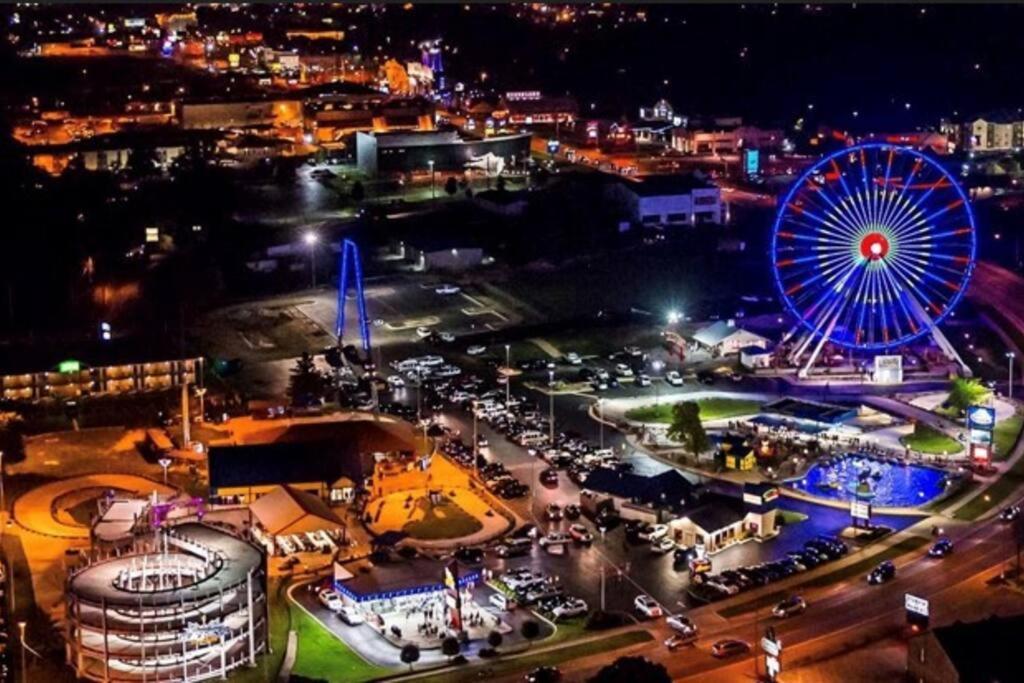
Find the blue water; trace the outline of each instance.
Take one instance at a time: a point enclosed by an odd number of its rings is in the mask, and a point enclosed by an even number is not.
[[[828,428],[815,423],[794,419],[784,419],[767,415],[759,415],[749,420],[749,422],[760,425],[770,427],[783,427],[810,435],[814,435],[827,430]]]
[[[813,466],[802,479],[788,481],[789,485],[815,496],[847,501],[856,498],[879,506],[910,507],[920,505],[933,499],[944,491],[947,473],[934,468],[910,464],[904,465],[895,464],[854,454],[834,459],[831,466],[820,463]],[[872,490],[870,494],[857,494],[858,483],[864,480]],[[860,476],[865,471],[872,474],[865,479]]]

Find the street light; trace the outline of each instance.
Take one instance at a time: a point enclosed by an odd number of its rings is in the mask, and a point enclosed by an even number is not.
[[[436,199],[435,184],[435,179],[434,160],[428,160],[428,165],[430,170],[431,178],[431,196],[432,200]]]
[[[506,408],[507,410],[510,402],[510,380],[511,376],[509,371],[510,369],[510,344],[505,344],[506,358],[505,372],[506,382]]]
[[[308,232],[304,234],[303,239],[310,250],[311,276],[312,289],[316,287],[316,273],[315,248],[318,241],[318,235],[314,232]]]
[[[172,462],[170,458],[163,457],[158,460],[158,464],[162,467],[163,471],[163,482],[166,487],[168,484],[168,469]]]
[[[1005,353],[1008,360],[1009,375],[1008,386],[1008,397],[1011,401],[1013,397],[1013,375],[1015,354],[1013,351]]]
[[[549,439],[551,447],[554,447],[554,371],[549,369]]]
[[[26,669],[26,644],[25,639],[26,625],[26,621],[19,621],[17,624],[19,628],[20,636],[21,664],[21,677],[23,681],[27,680]]]

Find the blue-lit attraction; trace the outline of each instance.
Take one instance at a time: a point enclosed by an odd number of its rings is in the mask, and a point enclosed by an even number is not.
[[[792,486],[815,496],[845,501],[858,500],[885,507],[913,507],[929,502],[946,491],[948,477],[946,473],[936,468],[906,463],[889,458],[881,458],[852,453],[828,459],[813,465],[801,479],[788,482]]]
[[[811,340],[818,342],[813,358],[826,341],[858,351],[886,352],[928,334],[938,335],[936,326],[949,314],[963,295],[974,267],[976,248],[975,222],[967,196],[951,174],[932,158],[912,148],[876,143],[848,147],[821,159],[796,181],[778,208],[771,244],[772,263],[780,297],[805,331],[805,349]]]
[[[342,243],[340,255],[336,326],[336,337],[341,347],[344,334],[346,315],[346,299],[350,284],[350,276],[354,281],[358,311],[360,332],[363,351],[369,354],[370,348],[370,332],[365,303],[360,256],[357,244],[345,238]]]

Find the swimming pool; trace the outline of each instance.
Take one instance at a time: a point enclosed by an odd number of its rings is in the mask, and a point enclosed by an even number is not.
[[[786,482],[792,487],[815,496],[847,501],[857,499],[880,506],[901,507],[912,507],[926,503],[943,493],[947,485],[948,473],[935,468],[911,464],[900,464],[894,461],[856,454],[847,454],[812,466],[802,479]]]

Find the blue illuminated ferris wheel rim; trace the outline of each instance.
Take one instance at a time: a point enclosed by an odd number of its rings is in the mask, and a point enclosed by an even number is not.
[[[976,222],[967,196],[953,175],[928,155],[908,147],[884,143],[867,143],[841,149],[818,160],[793,183],[775,214],[770,250],[776,288],[788,311],[815,337],[825,336],[839,346],[860,350],[886,350],[923,337],[949,316],[964,294],[976,261]]]

